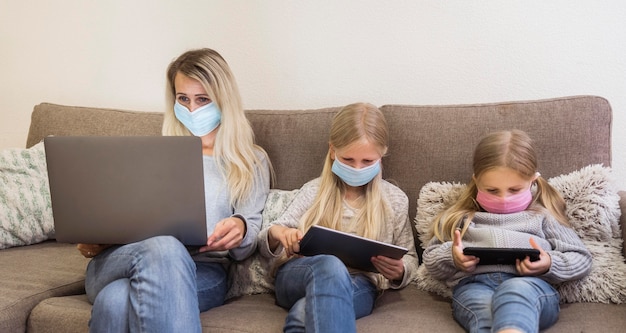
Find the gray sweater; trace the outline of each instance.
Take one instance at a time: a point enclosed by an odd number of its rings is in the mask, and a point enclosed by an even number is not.
[[[396,284],[392,283],[380,274],[376,273],[365,273],[379,289],[386,289],[391,288],[396,289],[404,287],[416,277],[418,262],[413,235],[408,216],[408,199],[405,193],[397,187],[384,180],[381,185],[383,197],[393,212],[393,216],[389,216],[384,233],[378,241],[389,243],[405,247],[410,250],[402,258],[404,265],[405,273],[402,281]],[[305,184],[300,190],[289,206],[277,220],[272,223],[293,228],[297,228],[303,215],[312,204],[319,189],[319,177]],[[260,253],[266,257],[273,259],[279,258],[284,250],[280,245],[274,253],[270,251],[268,241],[268,226],[259,233],[258,245]],[[347,221],[356,214],[356,210],[344,203],[344,221]]]
[[[215,252],[206,252],[194,255],[194,261],[214,261],[227,262],[229,257],[236,260],[243,260],[250,256],[256,249],[257,236],[262,224],[262,213],[269,191],[270,184],[269,163],[261,152],[256,152],[262,163],[262,167],[255,168],[255,181],[249,199],[236,206],[230,205],[230,193],[225,179],[213,156],[203,155],[206,211],[207,237],[212,234],[216,224],[223,219],[233,216],[241,217],[246,225],[246,233],[239,247],[227,251]]]
[[[538,211],[528,210],[517,213],[509,214],[493,214],[485,212],[477,212],[462,240],[464,247],[497,247],[510,248],[515,247],[530,248],[529,238],[533,237],[537,244],[550,255],[552,262],[549,271],[539,277],[551,283],[555,284],[566,281],[579,279],[587,275],[591,269],[592,260],[591,255],[573,229],[561,224],[550,214],[544,210]],[[454,264],[452,254],[452,241],[440,242],[437,238],[433,238],[429,243],[423,254],[423,261],[430,274],[435,278],[446,282],[448,286],[454,286],[463,278],[470,275],[493,272],[504,272],[516,274],[515,265],[478,265],[473,273],[466,273],[457,269]]]

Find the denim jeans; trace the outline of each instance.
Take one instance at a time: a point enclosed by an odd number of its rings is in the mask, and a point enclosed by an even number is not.
[[[186,248],[174,237],[166,236],[159,236],[135,243],[109,248],[92,259],[87,268],[85,285],[88,298],[93,305],[90,326],[90,332],[201,332],[199,312],[214,306],[222,304],[227,287],[225,270],[220,264],[194,263]],[[216,292],[216,297],[211,297],[212,292]]]
[[[304,332],[343,333],[356,332],[356,319],[371,314],[377,294],[376,286],[364,275],[350,275],[345,265],[336,256],[326,255],[308,257],[294,258],[286,263],[278,270],[275,282],[275,292],[278,305],[289,310],[285,323],[284,332]]]
[[[506,328],[513,328],[526,332],[535,332],[550,327],[558,320],[559,311],[559,294],[550,284],[539,278],[533,277],[521,277],[505,273],[486,273],[465,278],[454,288],[452,305],[454,318],[469,332],[497,332]]]

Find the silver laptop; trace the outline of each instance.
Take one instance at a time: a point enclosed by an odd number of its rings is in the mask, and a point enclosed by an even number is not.
[[[171,136],[167,137],[153,136],[100,137],[94,136],[45,137],[44,141],[56,238],[59,243],[126,244],[158,235],[173,235],[186,245],[195,246],[206,244],[207,237],[203,171],[202,148],[200,138],[190,136]]]

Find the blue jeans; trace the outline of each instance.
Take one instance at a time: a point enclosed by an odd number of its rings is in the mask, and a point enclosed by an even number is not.
[[[294,258],[279,268],[275,282],[275,289],[277,304],[289,310],[285,323],[284,332],[316,332],[331,333],[336,332],[343,333],[356,332],[356,319],[371,314],[377,294],[376,286],[364,275],[350,275],[345,265],[337,257],[330,255],[316,255],[318,256]]]
[[[194,263],[186,248],[174,237],[166,236],[158,236],[140,242],[108,248],[91,260],[87,268],[85,286],[88,299],[93,305],[90,326],[90,332],[201,332],[199,312],[214,306],[222,305],[227,288],[226,273],[221,264]],[[217,297],[210,297],[214,292]]]
[[[559,294],[550,284],[539,278],[533,277],[521,277],[505,273],[486,273],[465,278],[454,288],[452,305],[454,318],[469,332],[497,332],[506,328],[512,328],[527,332],[537,332],[541,329],[545,329],[551,326],[558,320],[559,311]]]

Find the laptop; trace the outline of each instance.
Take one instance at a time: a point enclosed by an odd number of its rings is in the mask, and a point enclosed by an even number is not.
[[[298,254],[306,256],[311,256],[321,254],[329,254],[334,255],[344,262],[346,266],[366,271],[378,272],[371,262],[371,257],[380,255],[396,259],[401,259],[409,250],[403,247],[370,239],[318,225],[313,225],[299,242],[300,250]]]
[[[136,242],[156,235],[172,235],[188,246],[206,245],[207,235],[201,138],[190,136],[133,136],[113,137],[91,136],[53,136],[44,138],[44,143],[56,240],[65,243],[122,244]]]

